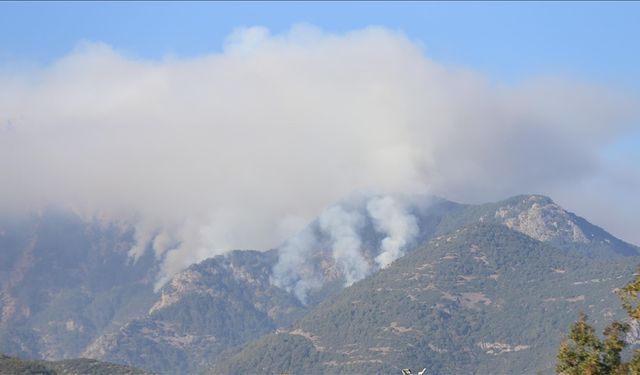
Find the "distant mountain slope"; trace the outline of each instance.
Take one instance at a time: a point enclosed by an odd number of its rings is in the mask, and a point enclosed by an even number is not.
[[[579,311],[586,311],[598,326],[622,313],[613,290],[626,283],[632,276],[638,257],[594,258],[575,251],[564,251],[501,225],[478,223],[435,238],[424,247],[400,259],[387,268],[329,298],[292,327],[264,337],[246,346],[239,352],[210,369],[214,373],[393,373],[404,367],[419,368],[426,367],[434,374],[473,373],[518,373],[553,372],[555,352],[566,328],[576,317]]]
[[[81,374],[104,375],[145,375],[150,373],[136,368],[88,359],[75,359],[59,361],[55,361],[27,360],[0,354],[0,375],[31,375],[35,374],[44,375],[72,375]]]
[[[441,235],[457,228],[479,222],[503,224],[512,229],[538,240],[554,245],[563,250],[574,250],[595,256],[640,255],[638,247],[625,242],[613,236],[601,228],[592,224],[583,218],[565,210],[548,197],[540,195],[520,195],[499,202],[476,205],[462,205],[450,212],[446,216],[439,224],[437,232]]]
[[[605,257],[633,256],[640,255],[640,249],[613,236],[601,228],[590,223],[585,219],[567,211],[548,197],[540,195],[520,195],[502,201],[477,205],[457,203],[429,195],[398,195],[393,198],[405,212],[417,225],[417,232],[407,240],[407,244],[401,249],[403,253],[410,253],[422,244],[436,236],[447,234],[459,228],[479,223],[500,224],[540,241],[553,245],[563,251],[576,251],[590,256]],[[311,270],[316,287],[308,290],[310,305],[321,302],[327,295],[340,289],[347,279],[335,258],[331,236],[322,230],[322,214],[319,219],[312,222],[307,229],[316,240],[315,247],[312,251],[300,249],[308,253],[304,262],[299,264],[299,268]],[[380,251],[382,242],[387,234],[380,233],[368,210],[368,205],[375,196],[357,196],[337,203],[334,207],[341,207],[351,215],[356,215],[363,219],[361,225],[356,228],[352,228],[360,241],[360,253],[372,273],[379,269],[374,260]],[[296,273],[296,268],[288,270]]]
[[[324,284],[318,289],[312,291],[307,305],[303,306],[290,294],[272,284],[273,268],[279,257],[277,250],[268,252],[236,251],[227,256],[207,260],[176,275],[164,289],[147,316],[137,318],[122,326],[118,331],[101,336],[92,343],[83,354],[88,357],[125,363],[160,372],[175,373],[191,372],[207,362],[215,361],[225,352],[234,346],[243,344],[273,330],[286,327],[314,306],[342,290],[344,279],[331,254],[331,240],[323,235],[318,220],[309,225],[318,238],[315,249],[306,260],[321,273]],[[414,216],[419,228],[415,243],[427,241],[464,226],[481,223],[501,225],[513,217],[524,216],[520,223],[531,231],[526,234],[556,245],[555,253],[575,252],[585,255],[593,255],[597,247],[583,248],[591,243],[576,241],[567,230],[556,230],[551,220],[562,221],[570,227],[581,219],[566,212],[548,198],[534,195],[515,197],[505,201],[482,205],[464,205],[429,196],[403,197],[408,213]],[[362,242],[362,250],[371,260],[383,237],[368,219],[357,232]],[[592,242],[601,241],[601,257],[619,258],[623,254],[612,247],[620,242],[630,249],[635,248],[603,232],[602,236]],[[339,203],[367,218],[365,198]],[[243,315],[244,323],[239,325],[235,318]],[[414,245],[406,249],[409,254],[419,246]],[[263,298],[273,298],[276,302],[267,303]],[[544,212],[538,216],[528,212]],[[523,229],[512,225],[513,230]]]
[[[129,322],[116,332],[100,337],[85,351],[84,356],[131,364],[155,371],[175,374],[180,373],[191,373],[208,362],[214,360],[226,349],[249,341],[283,326],[289,325],[305,313],[306,309],[295,297],[270,283],[271,270],[276,258],[275,252],[235,251],[226,255],[213,258],[192,266],[176,275],[169,284],[162,289],[160,299],[150,310],[148,315]]]
[[[71,213],[53,209],[49,209],[39,213],[20,218],[0,218],[0,298],[0,351],[17,355],[50,359],[77,357],[94,337],[147,311],[155,298],[152,289],[157,263],[150,254],[133,263],[127,253],[132,244],[132,228],[114,222],[86,221]]]
[[[301,262],[284,270],[284,276],[303,270],[312,270],[315,286],[309,289],[306,304],[301,302],[291,285],[276,283],[278,264],[288,256],[282,248],[265,252],[237,251],[196,264],[179,273],[157,295],[152,289],[159,263],[149,250],[134,263],[127,254],[133,243],[133,227],[106,220],[84,220],[71,213],[55,210],[46,210],[19,220],[0,218],[0,308],[0,351],[30,358],[60,359],[83,356],[128,364],[160,372],[173,373],[191,372],[205,364],[227,356],[228,351],[275,330],[284,329],[316,306],[342,290],[348,278],[334,251],[336,241],[328,231],[322,214],[306,228],[315,238],[309,245],[298,239],[290,241],[288,249]],[[382,232],[371,212],[370,203],[384,197],[370,196],[349,197],[333,206],[360,219],[352,229],[357,248],[369,269],[360,276],[374,275],[381,268],[376,261],[384,241],[391,239],[403,244],[398,255],[410,254],[430,240],[444,240],[458,229],[483,223],[508,228],[554,247],[555,254],[572,254],[587,263],[610,259],[612,264],[636,261],[637,247],[619,240],[581,218],[564,210],[549,198],[537,195],[523,195],[499,202],[480,205],[461,204],[430,196],[392,196],[392,200],[415,227],[415,233],[401,239]]]

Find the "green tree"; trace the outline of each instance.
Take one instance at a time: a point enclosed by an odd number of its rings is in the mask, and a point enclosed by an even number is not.
[[[604,333],[605,338],[602,347],[601,360],[603,373],[608,374],[626,374],[626,365],[621,362],[621,353],[627,344],[624,340],[624,336],[629,329],[629,325],[615,321],[605,328]]]
[[[629,325],[621,322],[615,321],[608,325],[603,331],[604,339],[600,340],[596,334],[594,328],[587,323],[587,316],[581,312],[579,319],[570,328],[568,337],[561,343],[557,357],[558,361],[556,368],[557,374],[570,375],[617,375],[640,374],[640,350],[635,350],[629,362],[622,362],[621,353],[627,345],[623,338],[629,329]],[[631,319],[640,320],[640,266],[634,280],[618,291],[623,306]]]
[[[603,364],[600,357],[603,350],[603,345],[595,333],[595,330],[587,322],[587,316],[581,313],[578,321],[571,326],[568,337],[561,345],[558,355],[559,362],[556,369],[558,373],[570,375],[590,375],[603,374]]]

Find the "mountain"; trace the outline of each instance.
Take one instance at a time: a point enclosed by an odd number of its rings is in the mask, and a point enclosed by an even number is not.
[[[444,268],[434,274],[434,285],[449,294],[415,293],[398,285],[390,303],[410,294],[428,308],[431,319],[443,303],[436,296],[449,296],[443,301],[453,317],[441,318],[454,331],[466,324],[476,328],[489,321],[493,330],[499,331],[501,322],[518,321],[494,308],[501,299],[533,305],[540,302],[529,295],[546,287],[559,292],[544,303],[562,308],[545,307],[545,312],[535,311],[534,321],[554,326],[558,335],[575,317],[561,312],[566,307],[582,308],[598,294],[603,301],[590,303],[596,310],[600,303],[609,303],[607,314],[619,314],[618,304],[610,290],[623,284],[637,261],[638,249],[564,209],[545,196],[529,195],[481,205],[461,204],[430,196],[352,196],[327,209],[300,234],[273,251],[235,251],[195,264],[175,275],[157,294],[152,291],[160,263],[149,250],[135,262],[127,254],[133,243],[133,228],[117,221],[86,219],[62,210],[48,210],[20,219],[0,219],[0,246],[6,255],[0,261],[1,300],[0,351],[29,358],[57,359],[83,357],[125,364],[161,373],[191,373],[218,364],[215,370],[236,372],[235,354],[267,370],[361,371],[355,356],[353,367],[344,367],[334,352],[318,350],[308,343],[326,334],[309,329],[306,322],[339,301],[361,289],[363,294],[354,300],[364,300],[368,289],[373,296],[381,286],[370,283],[424,253],[435,254],[470,233],[483,232],[486,237],[510,237],[509,245],[485,242],[487,262],[496,261],[490,274],[479,266],[484,256],[451,258],[447,266],[438,259],[428,260]],[[511,330],[519,324],[504,325],[504,336],[464,348],[463,353],[482,354],[482,350],[504,353],[523,352],[522,346],[551,348],[557,338],[523,345]],[[273,342],[284,353],[270,355],[274,361],[289,358],[287,352],[308,357],[300,365],[277,363],[271,367],[250,358],[251,348],[261,348],[263,342]],[[353,279],[351,266],[335,250],[346,243],[361,256],[363,270]],[[343,311],[335,317],[340,331],[354,319],[373,316],[374,310],[391,311],[386,305],[373,304],[365,315],[351,315],[344,301]],[[398,259],[384,269],[379,261],[385,243],[394,245]],[[406,329],[406,317],[388,321],[386,335]],[[390,209],[395,221],[387,228],[372,208]],[[497,245],[524,274],[514,275],[497,251]],[[532,272],[552,281],[526,283],[520,278]],[[422,361],[427,359],[447,373],[447,361],[411,355]],[[448,350],[448,357],[461,346],[439,342],[430,345]],[[335,231],[335,223],[351,225],[348,231]],[[280,344],[281,338],[300,344],[294,347]],[[344,338],[331,336],[330,345],[338,345]],[[340,219],[328,223],[327,212]],[[337,363],[335,367],[324,368],[323,362]],[[476,358],[456,357],[473,364]],[[382,340],[380,346],[383,354],[389,351]],[[364,326],[358,329],[375,331],[375,326]],[[451,281],[451,271],[462,278]],[[547,351],[534,352],[546,359]],[[403,358],[390,356],[390,360],[407,361]],[[303,294],[298,293],[300,284],[306,287]],[[523,254],[523,248],[538,249]],[[388,369],[384,363],[375,368]]]
[[[434,238],[421,248],[395,262],[390,266],[344,290],[320,304],[292,327],[275,332],[255,341],[213,367],[212,373],[394,373],[403,368],[428,368],[430,373],[518,373],[553,372],[556,350],[564,332],[581,311],[586,311],[597,325],[622,316],[614,289],[623,285],[632,277],[638,257],[601,258],[571,250],[565,251],[519,232],[505,225],[477,223]]]
[[[306,309],[294,296],[272,285],[270,281],[271,270],[277,258],[276,252],[235,251],[223,256],[219,256],[194,265],[176,275],[162,290],[159,299],[151,308],[146,316],[132,320],[115,332],[100,337],[90,345],[83,355],[89,357],[130,364],[155,371],[169,373],[192,373],[207,363],[218,358],[224,350],[257,338],[280,327],[289,325],[305,313]]]
[[[205,261],[178,274],[161,292],[161,296],[146,316],[129,322],[118,331],[98,338],[82,355],[90,357],[130,364],[160,372],[178,373],[192,372],[207,362],[214,362],[227,355],[229,348],[241,346],[265,333],[285,329],[297,318],[310,311],[318,304],[341,291],[345,278],[332,256],[331,239],[323,232],[318,218],[308,228],[316,238],[315,246],[306,261],[320,274],[321,287],[311,291],[306,305],[301,304],[286,291],[273,285],[273,270],[281,255],[276,252],[237,251]],[[414,243],[424,242],[454,232],[462,227],[482,223],[502,228],[506,227],[553,247],[553,252],[561,254],[575,252],[574,256],[597,262],[594,258],[626,259],[626,255],[632,255],[637,249],[615,238],[584,220],[564,210],[547,197],[533,195],[516,197],[500,202],[482,205],[464,205],[433,197],[400,197],[408,214],[415,218],[419,231],[415,236]],[[346,210],[357,213],[366,219],[358,229],[362,252],[371,261],[385,236],[377,231],[373,222],[367,215],[367,199],[360,198],[338,203]],[[233,319],[235,306],[243,306],[243,318],[246,323],[241,325]],[[574,233],[592,233],[588,242]],[[409,254],[419,247],[414,245],[405,249]],[[281,311],[267,313],[277,305]],[[265,303],[264,296],[276,303]],[[208,323],[194,325],[194,321]]]
[[[498,202],[479,205],[465,205],[458,208],[458,212],[451,213],[440,226],[439,233],[445,233],[465,225],[480,222],[503,224],[509,228],[546,243],[552,244],[563,250],[573,250],[590,255],[605,257],[619,255],[627,256],[639,254],[638,248],[615,237],[599,227],[590,223],[585,219],[567,211],[548,197],[540,195],[520,195]]]
[[[638,248],[615,237],[584,219],[564,209],[547,197],[539,195],[521,195],[497,202],[477,205],[456,203],[437,197],[420,195],[379,196],[355,196],[338,203],[324,212],[301,233],[280,248],[280,262],[273,268],[276,277],[283,259],[292,264],[285,268],[285,281],[276,284],[300,296],[298,287],[302,284],[305,293],[300,293],[311,307],[353,282],[378,271],[384,265],[379,263],[386,242],[396,243],[396,258],[413,251],[432,238],[450,233],[460,228],[477,223],[502,225],[564,251],[574,251],[592,257],[614,258],[622,256],[635,256],[640,254]],[[371,212],[371,202],[391,201],[394,208],[385,214],[392,217],[383,229]],[[340,207],[341,217],[330,219],[352,226],[347,230],[339,230],[337,234],[323,226],[326,212]],[[359,259],[353,255],[354,249],[345,249],[344,243],[355,243]],[[410,230],[411,225],[415,226],[415,231]]]
[[[0,219],[0,247],[2,254],[0,261],[0,351],[30,358],[57,359],[77,357],[95,337],[147,311],[155,298],[152,290],[157,263],[152,256],[146,256],[133,263],[127,254],[133,242],[131,228],[116,222],[102,222],[98,220],[84,220],[77,215],[64,210],[48,209],[21,218],[7,217]]]
[[[66,375],[77,374],[110,375],[114,374],[127,375],[143,375],[151,373],[136,368],[105,362],[87,359],[76,359],[57,361],[27,360],[0,354],[0,375],[25,375],[29,374],[50,375]]]

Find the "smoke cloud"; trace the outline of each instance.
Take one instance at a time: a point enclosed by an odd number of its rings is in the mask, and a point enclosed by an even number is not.
[[[375,259],[376,263],[382,268],[384,268],[397,259],[404,255],[405,246],[413,241],[419,232],[419,229],[414,216],[407,213],[405,208],[401,206],[398,202],[390,196],[372,198],[367,204],[366,208],[369,214],[374,221],[375,228],[378,232],[387,235],[382,241],[380,247],[381,252]]]
[[[127,219],[136,229],[136,246],[131,249],[132,259],[152,250],[164,263],[159,285],[186,265],[232,249],[264,249],[277,247],[328,206],[357,189],[372,189],[381,192],[429,192],[456,200],[474,202],[496,199],[523,192],[553,194],[609,172],[600,159],[604,149],[638,127],[637,99],[600,86],[547,77],[508,86],[491,83],[472,70],[446,66],[430,59],[421,47],[400,33],[376,27],[340,34],[329,34],[305,25],[278,36],[261,27],[239,29],[229,37],[223,52],[194,58],[167,58],[156,62],[133,58],[101,43],[82,43],[72,52],[49,66],[0,72],[0,207],[3,211],[36,209],[52,203],[90,214]],[[337,209],[327,212],[324,229],[335,234],[336,259],[353,281],[365,270],[362,259],[350,258],[358,242],[349,231],[341,232],[333,222],[358,227],[358,220]],[[386,218],[389,202],[372,203],[371,214],[388,237],[376,262],[382,267],[403,252],[400,237],[411,239],[413,223]],[[630,221],[627,217],[613,218],[617,207],[640,206],[638,194],[628,194],[632,202],[615,201],[589,219],[618,225]],[[619,232],[625,239],[640,242],[637,232]],[[301,240],[301,256],[306,253],[305,240]],[[602,193],[601,202],[612,198]]]
[[[346,279],[345,286],[349,286],[355,282],[362,279],[368,274],[370,267],[361,252],[362,243],[358,232],[364,225],[364,221],[361,215],[356,212],[349,212],[340,206],[333,206],[322,213],[319,218],[319,224],[322,230],[330,236],[333,258],[339,269]]]
[[[309,292],[324,286],[328,280],[344,279],[343,285],[348,286],[364,278],[375,270],[385,267],[404,254],[405,246],[411,243],[420,232],[414,216],[407,211],[403,202],[390,195],[381,196],[359,193],[348,197],[347,204],[336,204],[322,211],[317,220],[289,240],[278,249],[279,255],[278,261],[273,270],[272,283],[293,293],[306,305]],[[374,249],[365,249],[362,238],[366,238],[373,230],[384,236]]]
[[[288,291],[293,293],[303,304],[307,303],[308,292],[313,289],[318,289],[325,283],[321,271],[318,267],[317,263],[312,261],[312,256],[318,248],[319,244],[317,239],[312,229],[309,227],[289,239],[283,246],[279,248],[279,254],[278,263],[273,267],[272,283],[277,286],[284,288]]]

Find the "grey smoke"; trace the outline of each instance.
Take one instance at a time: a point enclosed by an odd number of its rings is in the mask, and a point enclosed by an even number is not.
[[[364,219],[357,211],[347,211],[341,205],[337,205],[324,210],[319,218],[319,222],[320,228],[331,238],[331,246],[333,258],[337,266],[341,273],[345,278],[345,286],[349,286],[355,282],[360,280],[367,276],[371,268],[369,264],[362,254],[361,248],[362,244],[358,231],[364,226]]]
[[[230,36],[222,53],[184,59],[171,57],[154,62],[132,58],[103,43],[85,43],[48,66],[17,71],[0,70],[0,123],[12,123],[12,131],[0,131],[0,208],[3,212],[33,210],[51,203],[71,208],[85,216],[118,218],[136,226],[138,244],[131,249],[132,259],[151,248],[164,263],[158,286],[189,264],[234,249],[264,249],[276,247],[301,229],[325,208],[357,189],[372,189],[383,193],[428,192],[464,202],[486,201],[520,193],[564,194],[572,211],[579,212],[588,207],[607,207],[590,211],[589,219],[632,241],[640,242],[630,207],[640,207],[640,196],[631,187],[611,195],[606,183],[584,187],[590,181],[607,180],[612,168],[602,160],[609,146],[639,127],[638,99],[599,85],[556,78],[535,78],[509,86],[491,82],[472,70],[440,64],[426,56],[424,49],[400,33],[375,27],[341,34],[329,34],[310,27],[295,27],[282,35],[272,35],[262,27],[239,29]],[[354,281],[366,269],[361,261],[347,262],[357,241],[338,240],[343,265]],[[402,249],[387,244],[390,259]],[[638,181],[636,169],[630,169],[631,181]]]
[[[400,202],[389,196],[372,198],[366,205],[367,211],[373,220],[376,230],[385,235],[380,245],[380,254],[374,259],[380,268],[384,268],[397,259],[404,255],[404,251],[406,246],[414,241],[419,232],[415,217],[407,212]]]
[[[308,227],[287,241],[283,246],[278,249],[278,263],[273,267],[272,283],[277,286],[281,287],[294,294],[303,304],[307,304],[307,297],[310,290],[317,289],[321,287],[324,283],[322,275],[319,271],[311,258],[314,253],[318,250],[318,241],[312,229]]]
[[[404,201],[389,195],[378,195],[354,194],[341,203],[336,204],[322,211],[316,222],[294,236],[278,249],[279,259],[273,270],[272,282],[276,285],[292,292],[306,305],[309,291],[321,288],[327,281],[324,274],[327,270],[334,277],[345,279],[343,286],[348,286],[362,279],[375,270],[385,267],[403,255],[406,246],[414,241],[419,232],[415,217],[408,211]],[[373,229],[383,236],[375,249],[364,249],[362,238],[366,232]],[[333,267],[338,271],[337,275],[330,271]],[[367,228],[367,223],[372,223],[373,228]],[[324,258],[329,254],[330,262]]]

